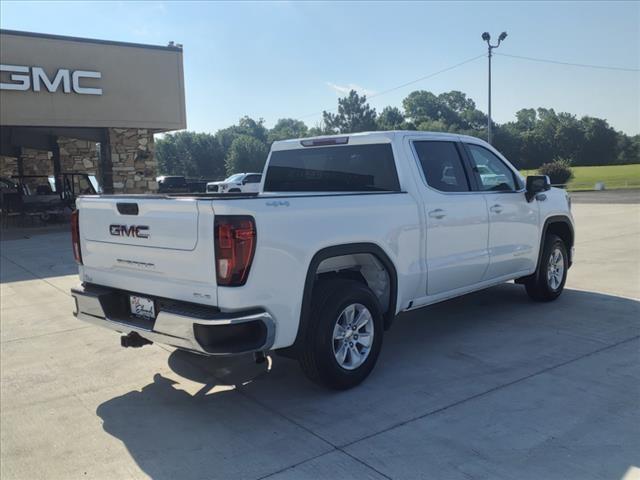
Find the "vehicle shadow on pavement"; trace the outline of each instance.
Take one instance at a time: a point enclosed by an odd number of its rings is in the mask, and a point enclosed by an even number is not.
[[[305,460],[336,446],[345,447],[402,424],[482,398],[497,398],[483,410],[492,414],[492,422],[500,424],[505,403],[510,405],[513,386],[536,379],[538,386],[524,398],[513,399],[525,410],[528,402],[549,409],[550,415],[533,419],[528,427],[558,441],[565,432],[557,432],[557,423],[587,428],[590,418],[582,418],[579,406],[590,403],[584,392],[611,382],[608,371],[617,367],[604,364],[601,370],[567,380],[558,387],[552,371],[637,338],[640,301],[590,292],[568,290],[553,303],[531,303],[520,286],[507,284],[402,315],[386,334],[382,354],[372,375],[360,387],[344,392],[331,392],[306,381],[296,362],[276,356],[272,357],[273,365],[254,363],[251,356],[217,360],[174,351],[168,361],[173,374],[203,386],[195,393],[184,392],[176,382],[157,373],[150,385],[104,402],[97,410],[105,431],[122,441],[142,470],[154,478],[256,478]],[[487,439],[493,449],[510,450],[514,436]],[[627,353],[616,356],[625,368],[637,369],[637,360]],[[618,400],[620,409],[634,409],[633,394]],[[620,435],[619,431],[606,432],[606,421],[598,434],[604,437]],[[414,450],[431,448],[414,440],[408,440]],[[528,451],[514,453],[514,465]],[[478,433],[469,419],[470,436]],[[585,454],[577,445],[574,457]],[[590,461],[607,462],[595,455]],[[458,459],[464,463],[468,451]],[[577,383],[577,388],[561,387]],[[562,447],[571,451],[573,444]]]
[[[329,448],[318,440],[306,449],[296,451],[287,444],[308,444],[308,433],[285,420],[258,406],[229,387],[220,388],[214,379],[207,377],[204,384],[196,392],[183,390],[180,383],[158,373],[148,385],[105,402],[98,407],[96,413],[102,419],[105,432],[121,440],[141,470],[154,479],[258,478],[324,452]],[[188,366],[179,366],[180,371],[189,370]]]

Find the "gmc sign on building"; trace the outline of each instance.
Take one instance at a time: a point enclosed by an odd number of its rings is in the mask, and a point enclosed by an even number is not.
[[[42,85],[48,92],[53,93],[57,91],[62,87],[61,91],[65,93],[72,93],[90,95],[102,95],[102,88],[81,87],[80,81],[87,78],[96,79],[101,79],[101,72],[80,70],[71,71],[63,68],[59,69],[51,80],[43,67],[34,67],[0,64],[0,74],[7,71],[9,74],[10,83],[0,82],[0,90],[5,90],[26,91],[31,89],[35,92],[41,91]]]
[[[98,40],[6,30],[0,30],[2,48],[0,50],[0,121],[1,125],[28,126],[138,128],[166,131],[186,128],[182,63],[182,49],[175,46],[155,46],[105,40]]]
[[[89,174],[105,193],[154,193],[157,189],[157,163],[155,157],[154,134],[187,128],[186,121],[182,46],[172,42],[167,45],[150,45],[109,40],[72,37],[50,34],[0,29],[0,178],[11,178],[24,184],[29,191],[65,192],[65,202],[68,197],[67,190],[81,194],[91,191],[80,179]],[[112,234],[142,238],[149,234],[141,227],[112,228]]]

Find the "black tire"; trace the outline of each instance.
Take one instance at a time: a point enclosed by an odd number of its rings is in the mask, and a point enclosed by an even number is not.
[[[233,188],[228,191],[230,193],[238,193],[242,191],[238,188]]]
[[[300,365],[306,376],[314,382],[331,389],[342,390],[351,388],[361,383],[370,373],[374,367],[381,349],[383,333],[383,314],[379,303],[374,293],[364,284],[355,280],[341,279],[319,281],[314,287],[310,316],[303,346],[299,358]],[[366,307],[371,315],[373,326],[373,341],[368,351],[368,355],[361,365],[353,369],[342,368],[334,353],[334,343],[333,334],[334,328],[342,312],[349,306],[356,304]]]
[[[545,239],[538,267],[535,273],[525,282],[524,282],[527,294],[535,301],[544,302],[552,301],[559,297],[563,290],[566,281],[568,269],[568,257],[567,248],[563,240],[559,237],[552,234],[547,234]],[[556,255],[557,250],[562,254],[562,267],[561,280],[558,280],[558,276],[552,273],[556,271],[552,265],[552,255]],[[555,275],[556,280],[549,279]]]

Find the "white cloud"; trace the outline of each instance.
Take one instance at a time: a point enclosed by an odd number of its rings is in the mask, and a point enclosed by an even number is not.
[[[340,85],[330,82],[326,82],[326,85],[335,91],[337,95],[343,95],[348,94],[351,90],[355,90],[358,94],[370,96],[377,92],[374,90],[370,90],[356,84],[351,83],[346,85]]]

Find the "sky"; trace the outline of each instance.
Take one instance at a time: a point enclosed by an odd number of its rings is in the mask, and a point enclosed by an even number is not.
[[[630,134],[640,134],[640,2],[390,2],[239,2],[41,2],[1,0],[0,7],[1,28],[65,35],[163,45],[172,40],[183,45],[188,130],[212,132],[238,122],[239,117],[264,118],[268,127],[283,117],[299,118],[312,127],[320,123],[322,110],[335,109],[339,97],[352,88],[371,97],[369,102],[379,112],[387,105],[401,107],[402,99],[413,90],[424,89],[437,93],[459,89],[475,100],[479,109],[487,111],[487,57],[481,33],[488,30],[495,40],[501,31],[508,31],[508,39],[494,52],[566,62],[628,68],[636,71],[606,70],[528,61],[499,55],[493,56],[493,119],[499,123],[514,120],[517,109],[539,107],[604,118],[615,128]],[[484,57],[432,77],[392,91],[385,91],[447,68],[484,53]]]

